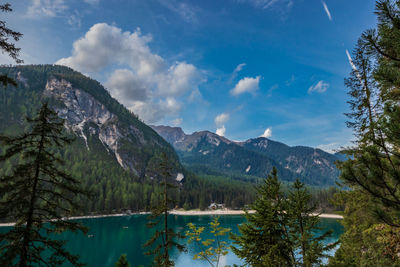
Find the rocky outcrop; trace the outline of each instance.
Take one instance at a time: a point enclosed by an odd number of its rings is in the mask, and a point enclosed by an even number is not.
[[[48,81],[43,94],[46,96],[59,100],[60,104],[54,107],[59,116],[65,120],[65,126],[83,139],[88,150],[91,150],[88,141],[88,135],[92,135],[96,136],[109,152],[113,153],[120,166],[125,169],[129,169],[138,175],[140,171],[136,167],[134,162],[119,151],[123,139],[130,139],[133,135],[138,142],[146,143],[142,133],[131,124],[128,129],[121,128],[117,116],[112,113],[101,103],[89,94],[79,89],[73,87],[70,82],[53,78]]]

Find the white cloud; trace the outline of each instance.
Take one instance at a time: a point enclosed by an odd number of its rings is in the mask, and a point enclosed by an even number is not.
[[[32,5],[28,7],[27,15],[31,17],[40,17],[44,16],[49,17],[54,17],[62,13],[68,9],[68,7],[65,3],[65,0],[32,0]]]
[[[222,113],[216,116],[214,121],[217,128],[216,130],[216,134],[221,135],[219,136],[224,136],[226,132],[226,129],[224,124],[229,120],[230,116],[228,113]]]
[[[223,124],[221,127],[217,128],[216,133],[217,135],[221,136],[225,136],[226,130],[225,126]]]
[[[141,101],[146,101],[151,93],[150,89],[143,86],[137,79],[137,78],[133,72],[127,69],[116,69],[112,74],[106,83],[106,87],[110,89],[111,94],[116,98],[121,100],[126,106],[130,106],[130,102]]]
[[[193,23],[197,22],[197,17],[196,13],[198,8],[193,7],[193,6],[186,3],[183,3],[172,0],[159,0],[160,3],[167,8],[173,12],[181,16],[182,19],[186,21],[186,22]]]
[[[196,96],[201,96],[198,86],[202,81],[199,70],[193,65],[185,62],[176,62],[170,65],[159,55],[152,53],[149,44],[152,40],[151,35],[143,35],[139,28],[132,32],[123,32],[120,28],[103,23],[99,23],[92,26],[82,38],[74,42],[72,56],[58,60],[56,64],[65,65],[85,73],[97,73],[104,70],[118,68],[110,75],[106,84],[112,95],[138,115],[142,119],[147,122],[156,122],[167,116],[177,115],[182,105],[177,98],[192,94],[196,91]]]
[[[282,5],[288,8],[291,8],[293,5],[293,1],[291,0],[238,0],[238,2],[243,2],[248,3],[257,8],[267,9],[271,8],[276,5]]]
[[[229,83],[232,83],[236,78],[238,74],[246,65],[246,63],[242,63],[238,65],[237,65],[233,72],[232,72],[231,76],[229,80]]]
[[[177,115],[183,106],[173,98],[168,98],[164,100],[156,100],[144,102],[142,101],[135,101],[132,105],[127,107],[135,113],[138,114],[141,119],[148,123],[156,123],[167,115]]]
[[[217,116],[216,115],[215,122],[216,126],[218,127],[224,125],[229,119],[230,115],[226,113],[222,113]]]
[[[267,93],[267,96],[270,97],[271,97],[273,92],[277,89],[279,88],[279,84],[273,84],[275,85],[271,86]]]
[[[246,77],[240,80],[232,90],[230,91],[231,95],[232,95],[236,96],[247,92],[250,93],[254,94],[255,92],[259,90],[259,84],[261,77],[262,76],[258,76],[254,78],[250,77]]]
[[[349,63],[351,66],[353,70],[358,71],[358,70],[354,63],[350,54],[348,50],[346,48],[346,53]]]
[[[325,11],[330,21],[332,21],[332,17],[328,7],[325,1],[322,0],[322,3]]]
[[[241,71],[247,64],[246,63],[242,63],[238,65],[237,66],[234,71],[234,73],[237,73]]]
[[[181,125],[183,121],[183,119],[181,118],[177,118],[173,120],[172,121],[172,125],[176,127]]]
[[[66,65],[84,72],[96,72],[108,66],[113,63],[127,64],[138,73],[143,76],[151,74],[164,67],[164,61],[160,56],[151,53],[148,43],[153,39],[150,35],[142,35],[139,28],[134,33],[124,32],[119,28],[103,23],[98,23],[91,27],[84,37],[74,42],[72,56],[60,59],[56,64]]]
[[[264,132],[260,137],[268,138],[272,136],[272,132],[271,128],[267,128]]]
[[[329,84],[325,82],[322,80],[320,81],[316,84],[312,86],[308,89],[308,93],[310,94],[314,92],[321,93],[322,93],[326,92],[329,87]]]

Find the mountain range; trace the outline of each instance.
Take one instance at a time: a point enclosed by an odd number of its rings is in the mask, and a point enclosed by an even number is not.
[[[334,185],[338,178],[339,172],[334,163],[342,158],[338,155],[331,154],[319,149],[302,146],[291,147],[282,143],[270,140],[262,137],[251,139],[241,142],[232,141],[224,137],[208,131],[201,131],[190,134],[184,133],[182,129],[178,127],[160,126],[150,126],[174,147],[179,157],[182,164],[187,168],[197,173],[215,175],[235,177],[244,180],[252,180],[258,177],[265,177],[275,166],[278,170],[279,176],[283,181],[293,181],[297,178],[310,185],[319,186],[327,186]]]
[[[157,202],[160,195],[159,174],[160,153],[167,153],[173,172],[173,178],[180,187],[176,193],[177,205],[192,208],[205,207],[213,202],[224,203],[230,207],[241,207],[252,202],[255,196],[254,183],[265,177],[276,165],[281,180],[290,181],[299,178],[310,185],[322,186],[333,185],[339,173],[333,164],[337,157],[321,150],[304,147],[290,147],[277,142],[262,138],[249,140],[245,142],[234,142],[210,132],[204,131],[187,135],[179,128],[164,126],[148,126],[110,95],[108,91],[98,82],[68,67],[55,65],[28,65],[12,67],[0,66],[0,73],[5,74],[17,81],[18,86],[0,87],[0,135],[17,135],[29,128],[24,117],[33,117],[45,100],[65,121],[66,133],[75,137],[75,142],[60,152],[65,161],[65,167],[71,175],[80,180],[84,186],[92,192],[93,199],[78,199],[84,206],[83,215],[90,212],[107,213],[125,209],[136,210],[148,210],[151,205]],[[0,174],[10,174],[12,169],[12,161],[0,163]]]

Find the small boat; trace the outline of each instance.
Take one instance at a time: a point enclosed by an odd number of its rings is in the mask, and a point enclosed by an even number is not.
[[[128,226],[123,226],[123,229],[128,229]]]
[[[95,236],[91,234],[86,237],[91,238]]]

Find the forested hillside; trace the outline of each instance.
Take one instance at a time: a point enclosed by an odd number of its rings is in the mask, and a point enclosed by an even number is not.
[[[24,118],[35,115],[43,101],[49,101],[51,105],[65,121],[66,131],[75,138],[75,142],[60,152],[67,163],[65,168],[72,175],[80,180],[92,192],[93,198],[89,200],[83,200],[85,212],[107,212],[128,209],[135,211],[149,209],[151,202],[156,203],[159,193],[159,187],[157,178],[160,152],[166,152],[174,170],[173,175],[181,173],[185,176],[176,195],[179,206],[193,207],[206,206],[215,201],[239,207],[252,201],[254,195],[252,185],[237,182],[233,183],[226,180],[200,179],[184,170],[180,164],[177,156],[172,147],[154,131],[109,95],[107,91],[100,83],[66,67],[50,65],[2,67],[0,72],[17,79],[18,87],[9,86],[1,90],[0,97],[1,108],[0,119],[0,133],[10,135],[21,133],[27,125]],[[12,163],[7,161],[1,171],[6,173],[11,170]]]
[[[335,165],[336,161],[343,159],[319,149],[301,146],[291,147],[279,142],[273,141],[262,137],[241,142],[230,141],[226,138],[207,131],[197,132],[186,135],[180,127],[158,126],[152,126],[155,130],[171,144],[176,150],[182,163],[186,167],[196,173],[211,175],[227,176],[236,179],[248,181],[255,181],[263,177],[272,170],[275,166],[280,174],[280,179],[287,182],[293,182],[298,178],[308,185],[315,186],[333,186],[337,180],[339,175],[339,171]]]

